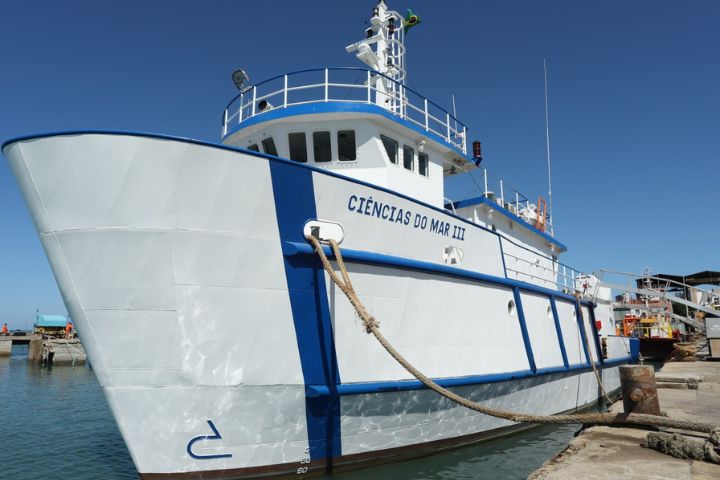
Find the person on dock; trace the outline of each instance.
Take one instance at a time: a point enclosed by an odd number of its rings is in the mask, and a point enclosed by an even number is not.
[[[9,335],[9,331],[8,328],[7,323],[4,323],[0,332],[1,335]]]
[[[65,339],[70,338],[73,329],[73,325],[71,321],[68,321],[65,328]]]

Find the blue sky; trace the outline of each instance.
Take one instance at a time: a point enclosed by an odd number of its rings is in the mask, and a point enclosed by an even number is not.
[[[543,86],[543,57],[548,59],[554,207],[558,238],[570,247],[563,261],[586,271],[607,267],[637,272],[648,265],[656,272],[683,274],[705,269],[719,269],[720,91],[720,2],[712,0],[676,1],[493,0],[466,1],[390,0],[390,7],[402,12],[411,7],[424,21],[407,37],[409,85],[449,109],[451,93],[456,97],[458,115],[483,143],[486,168],[532,198],[547,190]],[[222,109],[236,92],[229,74],[243,66],[256,81],[285,72],[323,66],[363,66],[343,48],[361,37],[375,1],[121,1],[29,1],[4,3],[0,47],[4,67],[0,76],[0,141],[25,134],[76,129],[103,129],[145,131],[218,141]],[[36,307],[47,314],[66,312],[38,238],[4,158],[0,163],[0,321],[19,328],[31,325]],[[454,198],[476,195],[467,179],[455,179],[448,187]]]

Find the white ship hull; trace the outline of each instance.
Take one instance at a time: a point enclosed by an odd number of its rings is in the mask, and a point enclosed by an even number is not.
[[[598,400],[598,388],[588,360],[596,360],[608,390],[619,387],[617,366],[632,360],[627,338],[607,337],[607,358],[602,361],[590,304],[584,304],[581,326],[572,296],[507,278],[499,235],[431,206],[367,184],[302,165],[228,147],[149,135],[78,133],[17,140],[4,149],[20,185],[67,306],[137,468],[143,478],[238,478],[279,474],[305,474],[477,440],[512,424],[466,410],[424,389],[363,330],[351,306],[325,274],[302,234],[307,220],[322,219],[343,225],[342,247],[355,288],[389,340],[420,370],[466,397],[510,410],[546,414],[570,410]],[[462,262],[446,265],[442,254],[448,246],[463,250]],[[587,331],[591,349],[584,349],[580,328]]]

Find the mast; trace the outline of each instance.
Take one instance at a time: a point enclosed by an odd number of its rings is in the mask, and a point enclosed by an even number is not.
[[[375,103],[380,106],[399,113],[404,106],[405,64],[404,30],[403,17],[397,12],[388,10],[384,0],[380,0],[378,4],[373,9],[369,23],[370,27],[366,29],[366,38],[346,47],[347,53],[355,53],[358,59],[374,70],[386,76],[373,75],[371,83],[376,89]]]
[[[551,220],[550,226],[551,230],[551,235],[554,235],[554,229],[555,219],[553,215],[552,187],[551,178],[551,161],[550,148],[549,125],[548,102],[548,92],[547,69],[547,63],[544,57],[544,82],[545,104],[546,139],[547,168],[548,170],[548,196],[549,216]]]

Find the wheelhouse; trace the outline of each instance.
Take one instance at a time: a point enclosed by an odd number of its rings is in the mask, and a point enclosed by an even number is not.
[[[223,143],[286,158],[332,171],[405,194],[440,208],[444,205],[443,177],[475,169],[475,164],[467,158],[466,126],[441,107],[380,72],[355,68],[327,68],[290,73],[257,84],[234,99],[225,110],[223,125]]]

